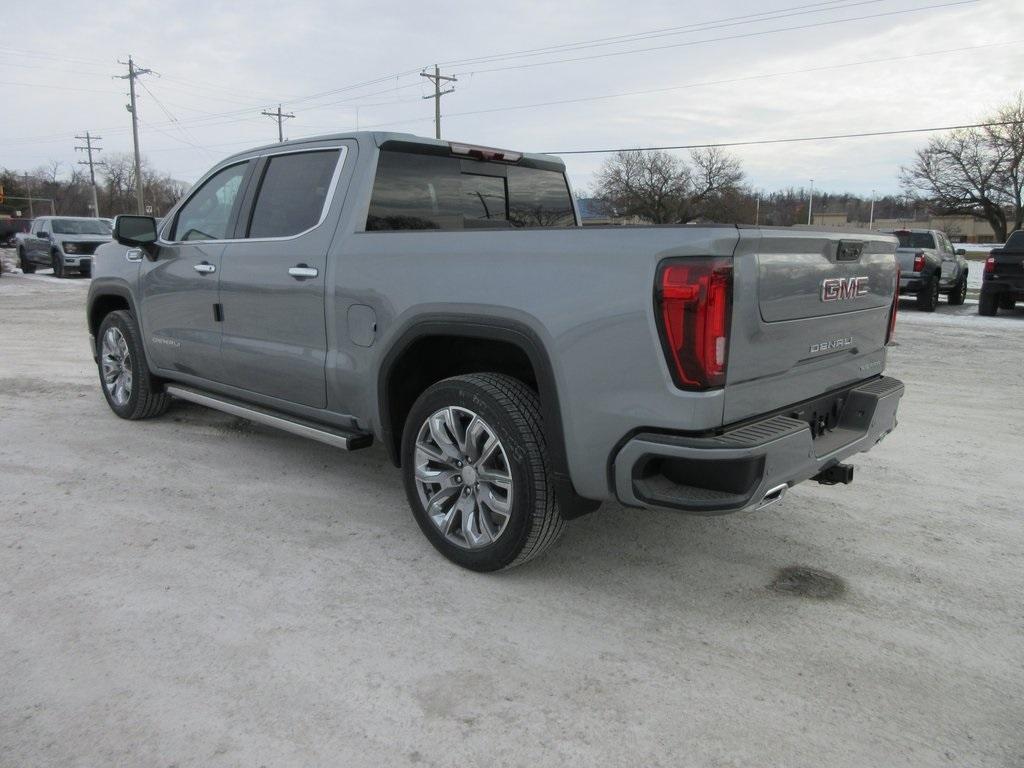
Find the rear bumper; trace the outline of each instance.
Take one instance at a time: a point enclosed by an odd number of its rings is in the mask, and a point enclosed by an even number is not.
[[[981,294],[993,294],[1000,295],[1009,293],[1010,294],[1024,295],[1024,276],[1019,277],[990,279],[983,282],[980,290]]]
[[[614,458],[612,468],[617,498],[627,506],[674,509],[695,514],[722,514],[765,506],[780,499],[787,488],[812,477],[855,453],[867,451],[895,428],[897,407],[905,389],[902,382],[890,377],[878,377],[837,394],[844,402],[835,428],[814,439],[808,421],[785,414],[776,414],[715,436],[695,437],[641,432],[625,443]]]
[[[912,273],[911,276],[907,276],[901,275],[899,287],[900,293],[908,293],[912,292],[916,293],[925,287],[925,281],[918,276]]]

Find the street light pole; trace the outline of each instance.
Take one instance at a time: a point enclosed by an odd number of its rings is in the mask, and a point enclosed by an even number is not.
[[[28,199],[29,205],[30,219],[34,219],[34,209],[32,199],[33,195],[30,176],[27,172],[24,174],[28,193]]]
[[[810,181],[810,189],[808,207],[808,218],[807,223],[809,227],[812,222],[813,201],[814,183],[813,177]]]
[[[873,229],[873,224],[875,204],[875,190],[872,190],[871,194],[871,198],[869,218],[869,229]]]

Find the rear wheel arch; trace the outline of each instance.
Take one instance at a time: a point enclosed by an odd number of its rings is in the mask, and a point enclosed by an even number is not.
[[[401,438],[406,417],[419,394],[432,384],[449,377],[470,373],[504,373],[518,379],[536,391],[539,399],[554,483],[563,517],[569,519],[597,509],[599,502],[582,498],[576,493],[569,476],[562,418],[553,368],[544,345],[535,332],[521,322],[471,315],[442,315],[418,320],[399,334],[384,357],[379,370],[377,390],[379,418],[383,441],[393,462],[398,466],[401,461]],[[450,356],[425,366],[421,365],[427,354],[448,348]]]

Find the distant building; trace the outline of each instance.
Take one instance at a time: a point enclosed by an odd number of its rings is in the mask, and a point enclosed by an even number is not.
[[[887,230],[907,228],[926,229],[936,229],[945,232],[952,242],[965,243],[996,243],[995,231],[985,219],[968,215],[948,215],[914,219],[908,218],[876,218],[873,225],[874,229]],[[852,228],[868,228],[868,222],[848,221],[847,213],[833,213],[825,212],[813,214],[813,225],[821,227]]]

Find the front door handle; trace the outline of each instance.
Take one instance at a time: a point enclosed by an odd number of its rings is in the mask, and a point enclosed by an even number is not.
[[[202,274],[208,274],[216,272],[216,266],[204,261],[204,262],[194,265],[193,269],[198,272]]]
[[[314,278],[318,276],[319,272],[317,268],[310,267],[305,264],[300,264],[288,269],[288,274],[293,277],[300,280],[305,279]]]

